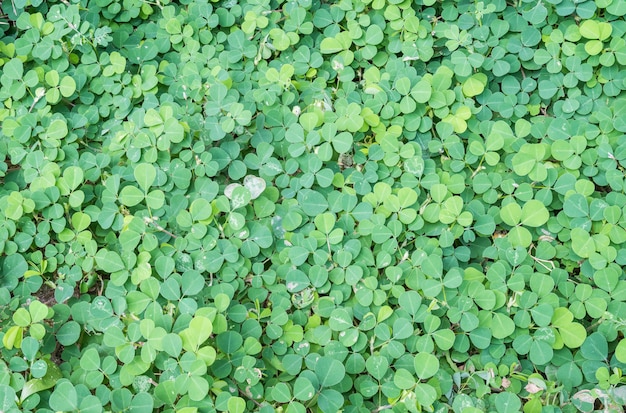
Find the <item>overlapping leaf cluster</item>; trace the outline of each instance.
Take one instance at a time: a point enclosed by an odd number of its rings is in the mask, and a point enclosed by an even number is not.
[[[621,411],[626,395],[621,369],[626,361],[626,193],[626,70],[626,4],[621,0],[470,1],[400,0],[283,1],[3,0],[0,30],[0,350],[0,411],[263,412],[518,412]]]

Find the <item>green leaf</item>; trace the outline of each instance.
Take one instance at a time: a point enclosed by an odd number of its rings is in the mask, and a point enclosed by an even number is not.
[[[532,242],[532,235],[529,230],[523,227],[516,227],[510,230],[507,237],[513,247],[521,247],[526,248],[530,246]]]
[[[462,89],[464,95],[468,97],[472,97],[480,95],[484,90],[487,83],[487,76],[482,73],[477,73],[468,78],[463,84]]]
[[[100,369],[100,357],[95,347],[91,347],[86,349],[82,355],[80,361],[80,367],[88,371],[94,371]]]
[[[243,339],[241,335],[237,332],[233,331],[227,331],[217,335],[216,342],[218,349],[222,351],[227,354],[232,354],[236,352],[241,347],[243,343]]]
[[[133,398],[131,402],[130,408],[130,412],[135,413],[147,413],[153,411],[154,405],[154,401],[153,397],[149,394],[145,392],[138,392]]]
[[[122,204],[126,206],[131,207],[135,206],[142,202],[145,198],[145,193],[137,187],[129,185],[124,187],[120,192],[120,200]]]
[[[51,122],[45,135],[48,141],[59,141],[65,137],[69,133],[67,124],[64,120],[60,119],[56,119]],[[53,142],[50,143],[54,144]]]
[[[615,355],[618,361],[622,363],[626,362],[626,338],[622,338],[615,349]]]
[[[228,407],[228,412],[231,413],[244,413],[246,410],[246,404],[244,399],[243,398],[234,396],[234,397],[229,398],[227,405]]]
[[[538,227],[544,224],[548,221],[550,215],[547,209],[540,201],[536,200],[530,200],[523,205],[521,212],[521,223],[524,225],[534,227]]]
[[[577,386],[581,384],[583,380],[583,375],[579,367],[573,362],[569,362],[559,367],[557,371],[557,379],[562,382],[564,386],[571,388]]]
[[[522,209],[516,202],[511,202],[501,208],[500,212],[500,216],[503,222],[508,225],[512,226],[516,226],[520,222],[522,218]]]
[[[516,395],[510,392],[503,392],[495,395],[495,403],[496,409],[498,413],[509,413],[518,412],[522,405],[520,398]]]
[[[608,344],[606,338],[600,333],[596,332],[586,337],[586,338],[581,346],[580,351],[583,356],[586,360],[605,361],[608,357]]]
[[[67,98],[73,95],[76,90],[77,85],[76,84],[75,80],[71,77],[69,76],[65,76],[61,81],[59,86],[59,90],[62,96]]]
[[[573,228],[570,234],[572,242],[572,248],[575,253],[579,256],[583,258],[588,258],[592,253],[596,251],[595,243],[593,239],[588,232],[581,228]]]
[[[0,409],[6,412],[10,411],[17,410],[17,406],[16,402],[17,400],[15,390],[11,387],[5,384],[0,384]]]
[[[365,42],[370,45],[377,45],[383,42],[384,36],[383,32],[381,28],[374,23],[367,28],[365,36]]]
[[[309,190],[299,191],[297,197],[303,211],[309,216],[313,217],[325,212],[328,207],[328,202],[324,196],[317,191]]]
[[[578,218],[585,217],[589,216],[589,207],[588,203],[586,199],[583,195],[575,193],[566,198],[563,204],[563,210],[569,217],[574,218]]]
[[[315,366],[315,373],[322,387],[330,387],[335,385],[342,381],[345,375],[345,368],[343,364],[334,358],[324,356],[319,358]]]
[[[399,388],[403,390],[410,389],[414,387],[416,383],[414,375],[404,368],[399,368],[401,369],[397,369],[394,375],[394,384]]]
[[[173,404],[177,397],[177,393],[175,389],[175,385],[174,381],[165,381],[158,384],[155,389],[154,394],[161,402],[169,404]]]
[[[414,361],[414,366],[416,373],[417,377],[423,380],[427,379],[435,375],[439,369],[439,361],[436,356],[424,352],[420,352],[415,356]]]
[[[323,413],[332,413],[340,411],[345,402],[343,395],[339,391],[332,389],[323,389],[320,393],[318,397],[318,406]]]
[[[11,80],[21,80],[24,73],[24,69],[23,64],[21,60],[17,58],[13,58],[5,63],[3,67],[2,66],[4,76]]]
[[[329,318],[329,327],[334,331],[344,331],[349,328],[353,327],[353,321],[352,316],[349,311],[343,308],[337,308],[332,311]]]
[[[539,82],[539,96],[543,99],[550,99],[556,94],[558,90],[558,86],[554,83],[548,80],[543,80]]]
[[[341,154],[349,152],[352,148],[353,144],[353,136],[348,132],[343,132],[336,135],[332,138],[332,144],[333,148],[336,152]]]
[[[366,362],[367,372],[374,378],[379,381],[385,376],[389,368],[389,362],[386,357],[373,355],[368,358]]]
[[[546,7],[541,2],[537,2],[535,6],[528,10],[523,13],[523,17],[532,25],[539,25],[542,23],[544,23],[548,15],[548,11]]]
[[[101,269],[106,272],[111,273],[125,269],[120,256],[116,252],[105,250],[100,250],[96,256],[96,262]]]
[[[266,188],[266,183],[264,179],[251,175],[249,175],[244,178],[243,185],[249,190],[251,199],[254,200],[258,198],[264,192]]]
[[[26,327],[30,325],[32,321],[31,322],[31,317],[29,312],[26,309],[22,308],[18,308],[15,312],[12,317],[14,323],[21,327]]]
[[[272,389],[271,394],[273,399],[278,402],[283,403],[288,403],[291,399],[291,393],[289,388],[286,383],[278,383]]]
[[[323,39],[320,45],[320,49],[321,53],[327,54],[331,54],[339,52],[343,50],[343,46],[337,39],[330,37],[328,37]]]
[[[69,321],[62,325],[56,333],[56,337],[59,343],[64,346],[68,346],[73,344],[77,342],[80,336],[81,331],[81,327],[77,322],[73,321]]]
[[[55,389],[50,396],[49,403],[51,408],[57,411],[73,411],[78,409],[78,396],[75,387],[66,379],[62,379],[57,382]]]
[[[329,234],[335,225],[336,219],[333,213],[324,213],[323,214],[316,216],[314,220],[315,225],[317,229],[325,234]]]
[[[91,223],[91,219],[90,216],[81,212],[77,212],[72,215],[72,225],[76,232],[80,232],[88,228]]]
[[[136,166],[135,167],[133,172],[135,179],[140,187],[144,192],[148,192],[149,189],[153,184],[156,178],[156,168],[151,164],[143,163]]]
[[[296,378],[293,389],[293,394],[296,399],[302,401],[307,401],[312,399],[316,393],[315,389],[312,384],[310,380],[302,376]]]
[[[32,301],[29,306],[30,319],[32,323],[37,323],[43,320],[48,317],[49,309],[47,306],[39,301]]]
[[[515,329],[515,323],[508,317],[504,314],[500,313],[494,313],[492,320],[491,329],[493,337],[497,339],[503,339],[510,336],[514,333]]]
[[[179,121],[173,118],[169,118],[164,122],[163,129],[163,137],[170,142],[177,143],[181,142],[184,138],[185,132],[183,125],[181,125]]]
[[[603,22],[598,22],[594,20],[586,20],[580,24],[579,29],[580,33],[584,38],[598,40],[603,41],[609,38],[612,32],[612,27],[609,23]]]
[[[202,344],[210,337],[213,331],[213,325],[210,319],[202,316],[195,316],[191,321],[188,328],[184,330],[179,334],[182,341],[183,348],[189,351],[197,351]],[[230,337],[227,336],[224,345],[229,346]],[[233,344],[236,344],[237,338],[233,338]]]
[[[72,191],[79,187],[83,183],[84,175],[83,170],[79,167],[75,166],[71,166],[66,168],[63,173],[63,177],[68,186],[70,191]]]
[[[415,392],[416,399],[420,405],[429,407],[433,405],[437,399],[437,392],[435,388],[429,384],[423,383],[418,383],[415,388],[414,392]]]
[[[432,94],[432,90],[431,83],[422,79],[421,81],[417,82],[415,86],[411,89],[411,95],[417,103],[427,103],[430,99]]]
[[[579,323],[573,322],[559,328],[559,332],[563,341],[564,345],[569,348],[577,348],[581,346],[584,342],[587,336],[587,333],[585,327]]]
[[[529,353],[529,357],[531,362],[537,365],[545,365],[549,363],[553,358],[554,352],[550,344],[544,341],[533,341],[530,347]]]

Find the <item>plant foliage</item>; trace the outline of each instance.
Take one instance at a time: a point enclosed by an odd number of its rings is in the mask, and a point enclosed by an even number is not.
[[[0,411],[135,412],[397,412],[514,413],[619,411],[626,402],[626,273],[626,93],[626,3],[622,0],[469,1],[435,0],[247,0],[60,0],[2,0],[0,46]]]

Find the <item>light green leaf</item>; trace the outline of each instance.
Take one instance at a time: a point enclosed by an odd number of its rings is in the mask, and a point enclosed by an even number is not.
[[[151,164],[145,163],[141,163],[135,167],[133,172],[136,180],[141,189],[145,192],[148,192],[149,189],[153,184],[156,178],[156,168]]]
[[[473,75],[469,78],[463,82],[462,90],[464,95],[468,97],[473,97],[481,94],[484,90],[487,83],[487,76],[482,73],[478,73]]]
[[[145,197],[145,193],[135,186],[130,185],[124,187],[120,192],[120,200],[122,204],[131,207],[136,205],[142,202]]]
[[[538,227],[544,224],[548,221],[550,215],[548,210],[540,201],[536,200],[530,200],[523,205],[521,212],[521,224],[532,227]]]
[[[520,221],[522,217],[522,209],[516,202],[511,202],[501,208],[500,212],[500,216],[503,222],[508,225],[512,226],[516,226]]]
[[[573,322],[559,327],[559,332],[565,346],[571,349],[577,348],[581,346],[584,342],[587,337],[587,333],[585,327],[579,323]]]
[[[415,356],[414,361],[414,367],[417,375],[420,379],[424,380],[429,378],[435,375],[439,369],[439,361],[436,356],[424,352],[420,352]]]
[[[5,63],[2,67],[3,73],[8,79],[13,80],[21,80],[23,76],[24,70],[23,64],[21,60],[17,58],[13,58]]]
[[[327,38],[324,38],[322,41],[320,45],[320,49],[321,53],[328,54],[336,53],[342,51],[343,47],[341,43],[336,39],[331,37]]]
[[[384,35],[382,30],[379,26],[375,24],[371,24],[367,29],[365,36],[365,40],[367,44],[372,45],[377,45],[381,43],[384,39]]]
[[[512,335],[515,330],[515,323],[509,317],[504,314],[500,313],[494,313],[493,315],[491,328],[493,337],[497,339],[503,339]]]

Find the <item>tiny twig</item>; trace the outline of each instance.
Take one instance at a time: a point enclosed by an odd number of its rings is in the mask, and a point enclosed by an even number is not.
[[[263,407],[261,403],[260,403],[252,397],[252,395],[247,392],[245,392],[239,388],[238,389],[239,393],[247,398],[253,402],[258,407]]]
[[[165,229],[159,225],[155,223],[154,226],[155,224],[156,229],[157,229],[162,232],[170,236],[175,239],[179,238],[176,235]]]
[[[531,254],[532,250],[535,248],[535,244],[531,244],[528,251],[529,256],[540,265],[549,271],[554,270],[556,267],[553,261],[536,257]],[[549,266],[544,263],[548,263],[551,265]]]
[[[36,92],[36,94],[33,98],[33,101],[28,111],[28,113],[31,113],[35,106],[45,95],[45,89],[41,88],[38,88]]]
[[[167,230],[156,222],[156,218],[148,217],[144,218],[145,223],[153,226],[158,230],[170,236],[175,239],[179,237]]]

